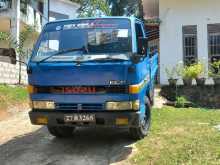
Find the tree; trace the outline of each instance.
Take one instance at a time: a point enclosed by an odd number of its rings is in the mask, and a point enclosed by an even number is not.
[[[24,30],[20,32],[19,39],[19,41],[17,41],[17,39],[9,33],[5,32],[0,32],[0,41],[7,41],[9,45],[9,48],[13,48],[15,50],[19,60],[24,59],[28,55],[24,46],[25,42],[27,41],[29,37],[34,37],[32,36],[38,33],[35,31],[36,27],[34,26],[25,25]],[[19,78],[18,82],[20,85],[21,81],[21,62],[19,62]]]
[[[108,5],[106,1],[104,0],[70,0],[72,1],[80,4],[81,7],[78,10],[80,18],[81,17],[95,17],[105,15],[105,16],[109,16],[110,14],[110,10]]]
[[[143,7],[142,0],[136,0],[138,1],[132,0],[70,0],[72,1],[80,4],[81,6],[78,11],[80,12],[79,16],[82,17],[100,16],[103,15],[110,16],[108,15],[115,16],[131,16],[133,15],[138,17],[141,19],[143,19]]]
[[[111,15],[114,16],[121,16],[125,15],[126,16],[132,16],[132,15],[140,18],[143,19],[143,7],[142,0],[136,0],[138,1],[132,0],[107,0],[107,1],[111,8]]]

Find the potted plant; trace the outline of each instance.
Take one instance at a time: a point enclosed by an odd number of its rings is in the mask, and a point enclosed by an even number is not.
[[[205,85],[206,78],[205,77],[205,65],[203,63],[199,62],[198,63],[193,65],[194,69],[194,71],[196,76],[195,80],[196,78],[196,82],[198,86],[202,86]]]
[[[177,84],[178,79],[174,76],[176,76],[176,67],[168,68],[167,66],[165,69],[166,75],[167,73],[168,81],[170,86],[176,86]]]
[[[220,60],[216,61],[212,63],[211,64],[211,71],[209,73],[210,76],[212,77],[215,84],[218,85],[220,84]]]
[[[184,85],[189,86],[193,85],[192,84],[192,80],[195,79],[198,85],[204,85],[205,83],[205,72],[204,65],[200,62],[186,66],[183,66],[183,65],[182,61],[181,63],[179,62],[176,68],[177,75],[181,77],[182,77],[182,78]]]
[[[182,77],[184,85],[189,86],[193,85],[192,84],[193,77],[192,74],[190,66],[187,66],[183,68]]]

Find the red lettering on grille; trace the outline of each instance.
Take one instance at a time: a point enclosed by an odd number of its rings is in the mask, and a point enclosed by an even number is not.
[[[81,94],[90,93],[96,93],[96,88],[94,87],[65,87],[64,89],[64,93],[75,94],[80,94],[83,93]]]

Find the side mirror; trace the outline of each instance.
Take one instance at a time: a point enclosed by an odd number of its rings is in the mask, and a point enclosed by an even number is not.
[[[132,63],[137,64],[141,61],[141,58],[142,60],[144,56],[137,53],[133,53],[131,56],[131,59]]]
[[[140,55],[145,56],[146,54],[146,53],[148,46],[148,39],[143,37],[139,37],[138,40],[138,52],[136,52]]]
[[[148,39],[143,37],[139,37],[138,40],[138,48],[137,53],[132,54],[131,59],[131,61],[135,64],[139,63],[141,60],[142,59],[146,56],[148,45]]]

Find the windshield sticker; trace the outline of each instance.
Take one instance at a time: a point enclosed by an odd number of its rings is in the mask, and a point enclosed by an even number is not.
[[[108,24],[92,23],[81,23],[77,24],[68,24],[63,26],[63,30],[78,29],[82,29],[97,28],[117,28],[117,25],[115,24]]]
[[[56,29],[58,31],[59,31],[63,28],[61,26],[57,26]]]
[[[120,29],[119,28],[117,37],[122,38],[127,38],[128,36],[128,29]]]

